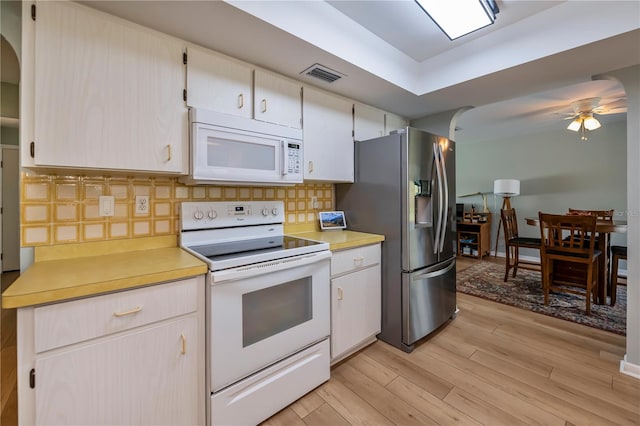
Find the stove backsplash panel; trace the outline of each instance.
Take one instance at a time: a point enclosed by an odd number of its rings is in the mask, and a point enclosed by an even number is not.
[[[286,209],[285,225],[316,224],[318,211],[334,209],[334,188],[332,184],[300,184],[290,187],[187,186],[178,182],[177,178],[157,177],[95,176],[73,175],[45,175],[26,171],[21,173],[20,216],[21,246],[24,247],[178,234],[180,203],[184,201],[226,201],[283,200]],[[99,198],[102,194],[114,196],[114,216],[99,216]],[[137,195],[146,195],[149,199],[147,214],[136,214],[135,201]],[[312,197],[317,197],[317,208],[313,208]]]

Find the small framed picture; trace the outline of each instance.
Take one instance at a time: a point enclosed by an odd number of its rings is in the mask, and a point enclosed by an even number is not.
[[[343,211],[330,211],[326,212],[319,212],[320,229],[325,230],[346,229],[346,222],[345,217]]]

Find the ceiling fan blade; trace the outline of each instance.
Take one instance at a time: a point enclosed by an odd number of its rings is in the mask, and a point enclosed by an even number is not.
[[[628,108],[624,107],[619,107],[621,108],[606,109],[594,110],[593,112],[599,115],[606,115],[613,114],[626,113]]]
[[[627,111],[626,98],[621,98],[611,102],[601,105],[593,109],[593,112],[600,115],[611,114],[623,113]]]

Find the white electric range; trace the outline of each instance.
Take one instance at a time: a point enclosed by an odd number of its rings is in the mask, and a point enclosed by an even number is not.
[[[181,247],[206,262],[209,268],[207,276],[207,384],[211,399],[208,416],[211,425],[242,424],[256,424],[285,407],[329,378],[330,286],[330,251],[327,243],[288,236],[283,234],[284,206],[282,201],[244,201],[238,202],[182,202],[180,242]]]

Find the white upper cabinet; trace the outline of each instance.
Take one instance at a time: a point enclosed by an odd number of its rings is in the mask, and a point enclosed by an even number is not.
[[[298,129],[302,127],[302,100],[301,95],[302,87],[302,83],[256,68],[254,78],[254,118],[261,121],[264,121]]]
[[[128,170],[183,174],[188,172],[187,112],[182,96],[184,88],[185,71],[182,59],[185,44],[176,39],[72,2],[37,2],[35,22],[30,15],[23,17],[23,32],[27,32],[23,53],[26,61],[34,60],[25,67],[22,84],[33,85],[32,89],[22,92],[34,97],[26,100],[22,116],[33,115],[33,129],[23,135],[33,135],[33,139],[23,141],[23,149],[29,150],[35,166]]]
[[[354,140],[358,140],[360,141],[380,137],[385,135],[385,112],[376,108],[366,105],[358,103],[354,103]]]
[[[252,114],[252,74],[253,68],[247,64],[222,55],[210,50],[190,45],[188,49],[187,70],[187,105],[191,107],[200,108],[251,118]]]
[[[353,182],[354,176],[354,149],[352,133],[353,127],[352,102],[323,91],[310,87],[304,87],[303,99],[304,180],[311,180],[337,182]]]
[[[390,132],[407,127],[409,125],[409,121],[397,115],[389,113],[385,113],[385,134],[390,134]]]

